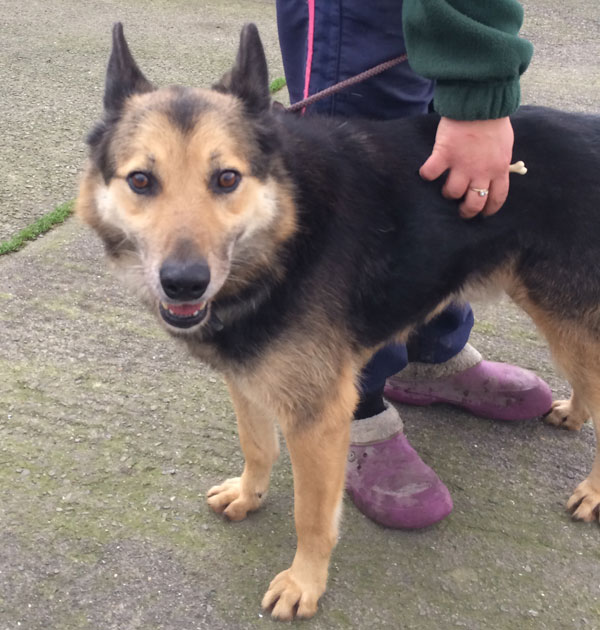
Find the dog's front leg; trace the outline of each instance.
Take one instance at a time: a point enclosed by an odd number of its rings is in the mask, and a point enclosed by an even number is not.
[[[266,496],[269,484],[271,469],[279,453],[278,437],[272,417],[244,395],[234,382],[227,380],[236,413],[240,441],[245,460],[244,470],[241,476],[225,480],[221,485],[212,487],[207,493],[209,506],[218,513],[224,513],[230,520],[237,521],[244,519],[248,512],[258,509]]]
[[[337,541],[342,496],[344,485],[351,419],[356,400],[355,389],[351,379],[338,390],[334,399],[326,403],[315,418],[297,418],[291,422],[283,422],[283,430],[292,461],[294,484],[295,520],[298,542],[295,556],[290,568],[275,577],[263,599],[262,604],[264,608],[272,608],[272,617],[289,621],[295,616],[304,618],[313,616],[317,609],[317,604],[326,587],[330,555]]]

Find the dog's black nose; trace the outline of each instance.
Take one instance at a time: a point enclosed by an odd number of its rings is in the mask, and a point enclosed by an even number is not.
[[[202,259],[198,259],[191,261],[184,261],[168,259],[163,264],[159,273],[160,281],[163,289],[167,297],[177,301],[188,302],[192,302],[202,297],[206,290],[210,281],[210,270],[206,261]]]

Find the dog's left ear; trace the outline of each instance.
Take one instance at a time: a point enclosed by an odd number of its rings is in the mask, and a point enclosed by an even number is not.
[[[267,63],[262,43],[256,25],[249,23],[242,28],[239,47],[235,64],[231,71],[226,74],[213,88],[218,91],[230,93],[240,98],[250,113],[259,113],[270,108],[270,98]]]
[[[114,23],[112,34],[112,48],[106,75],[104,105],[106,111],[119,111],[127,98],[133,94],[153,91],[154,87],[143,75],[132,56],[124,36],[122,23]]]

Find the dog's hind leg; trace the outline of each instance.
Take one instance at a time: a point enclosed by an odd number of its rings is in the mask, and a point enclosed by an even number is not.
[[[289,621],[294,617],[311,617],[316,612],[318,600],[325,590],[331,553],[337,541],[338,528],[345,477],[351,418],[358,398],[354,381],[354,369],[348,364],[342,371],[337,384],[333,383],[327,400],[319,404],[313,417],[291,417],[284,420],[282,426],[292,463],[294,482],[294,503],[295,521],[298,541],[296,553],[290,568],[277,575],[271,583],[262,603],[264,608],[272,608],[272,617]]]
[[[579,484],[567,503],[567,508],[572,514],[573,518],[587,522],[600,520],[600,400],[600,369],[594,373],[594,382],[588,381],[584,386],[577,390],[577,395],[581,396],[591,413],[596,436],[596,452],[591,472],[585,480]],[[596,344],[596,351],[600,352],[600,348]],[[600,353],[597,357],[600,362]]]
[[[569,400],[558,400],[553,402],[551,410],[545,418],[545,421],[559,427],[572,430],[580,430],[583,425],[591,416],[590,412],[574,389]]]
[[[593,521],[600,518],[600,353],[600,343],[589,340],[586,344],[577,333],[570,333],[560,349],[554,347],[553,351],[573,388],[573,393],[569,401],[557,401],[550,415],[550,422],[573,429],[579,429],[590,416],[593,420],[596,437],[596,454],[590,474],[576,489],[566,504],[575,519],[586,521]]]
[[[562,370],[573,388],[573,393],[569,401],[557,401],[547,419],[550,423],[578,430],[591,415],[593,421],[596,435],[596,453],[591,473],[576,489],[567,503],[567,508],[576,520],[593,521],[600,518],[600,342],[598,336],[598,316],[595,312],[584,314],[577,321],[561,319],[552,312],[543,310],[529,302],[525,309],[532,317],[537,325],[547,338],[555,361]]]
[[[241,477],[228,479],[220,485],[212,487],[208,492],[208,503],[214,511],[225,514],[230,520],[237,521],[244,519],[250,511],[257,510],[265,499],[269,484],[271,469],[279,453],[278,437],[273,419],[262,409],[244,395],[232,381],[228,383],[237,418],[239,437],[245,460],[244,470]]]

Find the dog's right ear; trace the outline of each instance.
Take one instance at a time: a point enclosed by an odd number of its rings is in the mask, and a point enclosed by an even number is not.
[[[236,61],[232,70],[224,75],[218,84],[212,86],[215,90],[232,94],[240,98],[250,113],[259,113],[270,108],[270,98],[267,63],[262,43],[256,25],[249,23],[242,28]]]
[[[106,77],[104,99],[104,107],[106,111],[119,111],[127,98],[133,94],[154,91],[152,84],[147,80],[139,69],[131,54],[124,36],[122,23],[118,22],[113,25],[112,36],[112,49],[108,65]]]

